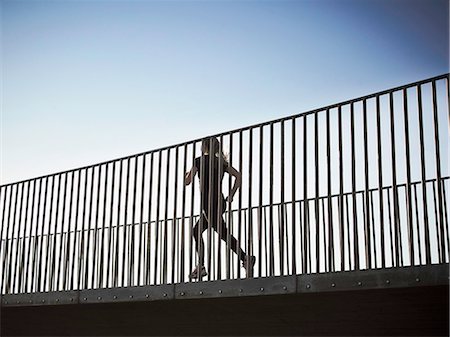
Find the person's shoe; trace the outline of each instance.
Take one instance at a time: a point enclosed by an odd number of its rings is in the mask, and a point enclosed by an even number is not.
[[[244,269],[246,270],[247,276],[248,277],[253,277],[253,269],[256,261],[256,257],[254,256],[252,256],[246,255],[242,264]]]
[[[203,266],[199,267],[198,265],[191,273],[189,277],[191,278],[189,279],[200,279],[206,276],[207,276],[206,268]],[[200,270],[200,274],[199,272]]]

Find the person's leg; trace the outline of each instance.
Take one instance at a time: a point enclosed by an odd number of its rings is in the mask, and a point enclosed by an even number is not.
[[[208,221],[204,215],[202,212],[203,224],[201,224],[201,218],[197,220],[196,224],[193,229],[192,235],[194,236],[195,244],[197,252],[199,258],[199,262],[198,264],[199,266],[203,266],[204,258],[204,241],[202,237],[202,233],[208,228]]]
[[[232,251],[236,253],[241,261],[244,261],[246,254],[243,250],[239,247],[237,239],[234,236],[230,235],[230,247]],[[225,221],[224,220],[222,216],[220,218],[221,224],[220,229],[218,232],[222,240],[223,240],[228,243],[228,232]]]

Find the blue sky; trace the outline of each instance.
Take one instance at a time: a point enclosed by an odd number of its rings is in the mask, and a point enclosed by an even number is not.
[[[432,0],[394,0],[240,1],[81,1],[1,0],[1,184],[11,182],[120,157],[303,111],[448,72],[449,64],[448,1]]]

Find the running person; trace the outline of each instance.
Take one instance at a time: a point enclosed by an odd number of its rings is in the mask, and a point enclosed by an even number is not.
[[[221,239],[227,242],[227,228],[223,216],[226,209],[226,201],[232,202],[235,193],[241,185],[241,174],[229,164],[220,149],[220,143],[215,137],[202,139],[202,155],[194,160],[194,166],[185,174],[185,185],[189,185],[198,171],[199,175],[202,204],[202,210],[201,217],[194,227],[192,235],[195,241],[197,253],[199,257],[199,263],[190,275],[191,279],[201,278],[207,275],[206,269],[204,265],[204,242],[201,234],[208,228],[209,221],[211,218],[211,226],[219,234]],[[255,263],[255,257],[246,255],[244,251],[238,246],[238,242],[234,236],[230,236],[230,247],[238,256],[247,272],[247,276],[252,276],[253,267]],[[222,192],[222,180],[225,172],[235,177],[234,184],[230,192],[229,196],[225,199]],[[220,230],[217,225],[218,219],[220,222]],[[210,179],[212,181],[211,192],[210,189]],[[210,178],[210,173],[212,173],[212,177]],[[208,215],[211,210],[211,216]],[[208,199],[211,195],[211,200]]]

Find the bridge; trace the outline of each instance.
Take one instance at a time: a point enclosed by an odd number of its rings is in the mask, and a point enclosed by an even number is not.
[[[450,246],[448,216],[450,91],[448,74],[439,76],[310,111],[106,162],[0,186],[0,249],[1,335],[448,335],[449,262]],[[206,275],[200,278],[190,277],[198,264],[205,266]],[[191,183],[186,174],[194,165],[198,173]],[[196,242],[204,241],[198,246],[205,258],[200,262]],[[232,242],[242,249],[245,253],[235,254]],[[203,234],[195,230],[195,224],[206,229]],[[206,155],[202,140],[213,155]],[[254,256],[254,266],[247,262]]]

